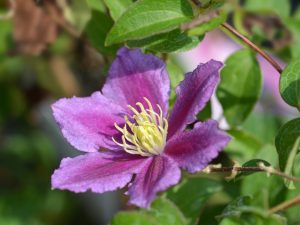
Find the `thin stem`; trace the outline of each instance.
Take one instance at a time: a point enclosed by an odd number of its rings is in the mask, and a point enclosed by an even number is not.
[[[222,167],[218,168],[214,167],[209,167],[207,171],[208,173],[213,172],[218,173],[226,173],[235,171],[238,172],[267,172],[267,173],[279,176],[291,181],[298,183],[300,183],[300,178],[294,177],[279,171],[274,169],[273,167],[259,166],[257,167]]]
[[[297,183],[300,183],[300,178],[294,177],[279,171],[274,170],[274,171],[270,173],[278,176],[280,176],[287,179],[288,180],[293,181]]]
[[[233,27],[227,23],[226,22],[222,24],[223,27],[235,35],[239,38],[249,46],[257,52],[269,62],[279,73],[280,75],[283,71],[280,65],[274,60],[265,52],[252,42],[247,38],[240,33]]]
[[[209,168],[210,172],[232,172],[234,170],[240,172],[262,172],[266,171],[259,167],[222,167],[220,168]]]
[[[294,206],[300,204],[300,195],[296,197],[292,199],[291,199],[279,204],[279,205],[276,206],[271,208],[270,210],[269,208],[269,212],[273,214],[274,213],[281,211],[282,211],[289,208]]]

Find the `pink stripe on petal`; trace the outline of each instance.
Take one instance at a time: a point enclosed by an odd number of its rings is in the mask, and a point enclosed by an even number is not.
[[[151,202],[155,197],[157,192],[162,191],[173,185],[177,184],[179,182],[181,174],[180,170],[177,164],[171,159],[165,156],[153,156],[155,157],[148,158],[146,163],[142,169],[137,175],[133,183],[129,188],[128,194],[130,195],[130,199],[129,203],[145,208],[148,207]]]
[[[211,97],[216,86],[220,78],[219,71],[222,66],[221,62],[211,60],[204,64],[200,64],[193,72],[186,74],[185,78],[179,85],[176,89],[177,98],[172,111],[170,115],[169,122],[168,138],[170,138],[178,132],[180,132],[184,130],[187,124],[191,124],[196,120],[196,116],[205,106]]]
[[[77,193],[89,190],[93,192],[102,193],[108,191],[112,191],[125,186],[131,179],[133,174],[139,172],[145,163],[145,158],[134,156],[124,153],[123,154],[117,153],[111,154],[95,152],[93,153],[87,153],[84,155],[73,158],[66,158],[62,160],[60,168],[56,170],[52,176],[52,187],[59,189],[66,189]]]
[[[208,121],[201,123],[200,122],[196,124],[193,130],[187,131],[182,132],[175,135],[167,142],[164,153],[170,157],[177,162],[179,166],[187,170],[192,173],[199,171],[205,168],[211,160],[215,158],[223,149],[230,140],[230,137],[223,131],[218,128],[217,122],[212,120],[208,120]]]
[[[105,97],[99,92],[95,92],[92,96],[83,98],[75,97],[68,99],[61,99],[52,105],[53,114],[60,127],[65,138],[76,148],[83,151],[90,152],[98,151],[101,147],[111,149],[119,149],[112,140],[112,136],[121,135],[114,126],[114,122],[121,123],[125,122],[123,117],[125,110],[121,107]]]
[[[103,94],[107,97],[114,100],[117,103],[125,107],[129,104],[133,106],[138,102],[142,102],[147,107],[143,98],[144,97],[148,98],[156,110],[156,104],[159,104],[162,108],[165,116],[167,113],[170,88],[170,83],[164,62],[155,56],[150,54],[144,54],[138,49],[131,50],[123,48],[118,51],[118,55],[110,68],[107,80],[102,90]]]

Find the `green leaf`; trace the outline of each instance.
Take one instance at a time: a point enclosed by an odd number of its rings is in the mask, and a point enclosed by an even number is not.
[[[261,207],[265,209],[269,209],[271,205],[276,205],[285,200],[285,196],[283,193],[287,190],[282,181],[282,178],[277,176],[268,176],[263,172],[261,173],[255,173],[250,176],[246,176],[240,181],[241,183],[240,190],[240,194],[243,195],[251,196],[252,200],[251,204]],[[260,149],[254,158],[262,159],[270,163],[272,166],[277,167],[278,161],[277,155],[276,151],[275,146],[269,144]]]
[[[105,6],[102,0],[87,0],[87,3],[90,8],[94,10],[100,11],[101,12],[105,12]]]
[[[184,73],[182,69],[175,63],[172,60],[172,58],[166,62],[167,66],[167,70],[170,78],[171,91],[170,96],[170,105],[172,106],[174,103],[176,98],[176,94],[175,89],[184,78]]]
[[[110,224],[111,225],[153,225],[160,225],[160,223],[151,216],[141,212],[134,211],[132,212],[120,212],[115,215]]]
[[[300,110],[300,58],[298,58],[290,63],[284,70],[281,75],[280,80],[280,92],[282,97],[286,103],[292,106],[296,107]]]
[[[288,17],[290,18],[285,18],[283,21],[285,25],[290,31],[292,34],[292,41],[293,41],[290,47],[291,54],[293,59],[295,59],[300,58],[300,20],[299,20],[292,18]]]
[[[108,32],[112,26],[113,22],[111,18],[103,13],[98,11],[92,11],[92,17],[85,29],[88,39],[95,48],[101,52],[107,54],[114,54],[117,50],[118,46],[113,45],[115,46],[106,47],[104,46],[105,38]]]
[[[248,196],[244,196],[240,197],[231,201],[223,211],[221,215],[217,216],[217,218],[218,220],[223,218],[230,217],[240,217],[241,213],[240,208],[246,205],[249,205],[251,201],[251,198]]]
[[[270,166],[272,165],[268,162],[264,160],[260,159],[253,159],[251,160],[250,160],[243,164],[242,167],[258,167],[259,163],[263,163],[266,166]],[[248,172],[241,172],[235,177],[237,178],[241,178],[239,177],[246,176],[250,175],[257,172],[255,171],[250,171]]]
[[[288,17],[290,14],[290,4],[288,0],[246,0],[244,7],[248,10],[254,12],[271,13],[269,12],[274,13],[282,17]]]
[[[226,223],[222,221],[220,224],[224,225],[225,224],[232,224],[255,225],[286,225],[286,219],[276,214],[271,214],[266,210],[256,207],[250,205],[251,203],[251,198],[247,196],[243,196],[238,198],[230,203],[223,211],[221,215],[217,216],[217,219],[221,220],[222,219],[230,219],[231,223],[226,222]]]
[[[279,117],[273,114],[268,114],[264,112],[260,112],[254,111],[256,112],[251,113],[248,118],[244,121],[243,126],[242,124],[243,129],[250,133],[259,140],[264,143],[268,142],[273,144],[274,142],[274,138],[276,135],[281,125],[282,125]]]
[[[220,183],[216,181],[205,178],[189,178],[191,179],[186,179],[178,185],[167,192],[167,197],[176,204],[184,215],[189,221],[189,224],[194,224],[199,214],[200,209],[205,205],[207,199],[213,194],[217,192],[221,191],[222,187]]]
[[[276,149],[274,143],[268,143],[269,144],[265,144],[257,153],[254,157],[257,158],[262,159],[269,162],[269,163],[275,167],[279,166],[278,165],[278,155],[276,151]],[[272,141],[274,142],[274,140]]]
[[[227,146],[226,145],[225,151],[230,154],[231,157],[240,162],[243,162],[254,156],[263,146],[262,142],[260,142],[257,138],[250,134],[244,131],[240,130],[228,130],[230,131],[226,131],[231,135],[232,139]]]
[[[184,22],[191,20],[193,16],[193,11],[191,6],[189,2],[185,0],[139,0],[130,6],[126,12],[118,19],[106,38],[106,45],[110,45],[114,43],[119,43],[124,41],[144,38],[161,32],[175,28],[178,25]]]
[[[211,101],[209,101],[206,105],[201,112],[198,113],[197,118],[200,121],[204,121],[210,119],[212,116],[212,110]]]
[[[151,215],[158,221],[160,225],[170,225],[168,224],[177,225],[184,225],[188,224],[186,219],[181,212],[174,203],[169,200],[165,198],[160,197],[155,200],[152,204],[150,210],[147,212]]]
[[[12,34],[11,36],[12,30],[12,22],[10,21],[1,21],[0,38],[0,56],[4,54],[8,48],[9,47],[9,43],[12,38]]]
[[[287,164],[284,171],[285,174],[292,175],[292,172],[295,159],[298,152],[299,149],[300,151],[300,134],[299,136],[296,140],[290,153],[287,162]],[[285,179],[285,183],[288,188],[291,189],[295,189],[294,183],[292,181]]]
[[[227,59],[225,63],[225,68],[221,72],[221,81],[217,90],[217,95],[220,102],[223,108],[226,119],[229,124],[233,127],[240,125],[247,117],[250,113],[259,97],[261,93],[262,85],[262,79],[258,63],[254,55],[250,50],[245,49],[237,52],[232,55]]]
[[[287,165],[288,161],[288,159],[292,151],[293,147],[296,142],[296,141],[300,136],[300,118],[297,118],[290,121],[281,127],[276,137],[275,142],[276,147],[279,158],[279,166],[282,172],[283,171],[284,171]]]
[[[111,225],[123,225],[127,224],[134,225],[171,225],[169,224],[176,225],[186,225],[187,221],[183,215],[174,203],[167,199],[162,197],[155,199],[150,208],[151,209],[143,209],[139,211],[123,212],[118,213],[112,220]]]
[[[127,43],[129,47],[134,47],[143,48],[151,51],[165,53],[177,52],[186,51],[191,49],[195,47],[199,44],[200,40],[198,37],[191,37],[186,35],[186,33],[182,33],[179,29],[175,29],[175,30],[168,32],[159,34],[146,38],[139,40],[132,41],[128,41]]]
[[[204,13],[209,11],[214,10],[222,6],[225,2],[225,0],[199,0],[200,4],[199,8],[201,13]]]
[[[200,36],[198,35],[203,35],[207,32],[212,30],[218,27],[224,22],[225,22],[226,18],[227,18],[227,14],[223,12],[217,16],[212,18],[208,21],[206,21],[202,23],[196,27],[189,30],[188,33],[190,35],[195,35]]]
[[[293,18],[299,21],[300,21],[300,8],[299,5],[295,12]]]
[[[108,8],[109,8],[110,14],[114,21],[116,21],[127,9],[130,4],[132,4],[132,0],[104,0],[105,3]]]
[[[91,17],[91,10],[86,0],[82,0],[80,1],[71,1],[71,4],[63,8],[63,12],[66,19],[80,32],[82,32]]]
[[[239,225],[241,224],[237,221],[233,221],[235,220],[229,218],[225,218],[225,219],[221,221],[220,225]]]

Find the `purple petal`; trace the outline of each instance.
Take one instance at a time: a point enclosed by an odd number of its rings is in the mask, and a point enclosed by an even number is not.
[[[144,54],[138,49],[130,50],[123,48],[118,51],[117,57],[110,68],[107,80],[102,90],[103,94],[107,97],[112,99],[119,104],[126,107],[127,104],[134,106],[138,102],[142,102],[146,107],[143,97],[148,98],[153,105],[159,104],[162,108],[165,116],[167,113],[170,87],[170,83],[167,71],[163,61],[151,54]]]
[[[193,72],[186,74],[185,78],[179,85],[176,89],[177,97],[174,107],[172,111],[169,119],[169,123],[168,138],[170,138],[175,134],[185,129],[186,125],[192,123],[196,120],[196,116],[204,107],[211,97],[216,86],[219,80],[219,70],[222,66],[221,62],[211,60],[204,64],[199,65]]]
[[[172,185],[177,184],[179,181],[181,172],[177,164],[171,159],[165,156],[156,156],[148,159],[147,162],[142,169],[137,175],[133,183],[129,188],[128,192],[131,197],[129,203],[145,208],[148,207],[151,202],[155,197],[157,192],[162,191],[166,189]]]
[[[56,170],[52,176],[52,187],[59,189],[66,189],[77,193],[89,190],[93,192],[102,193],[108,191],[112,191],[125,186],[132,178],[132,174],[139,172],[142,166],[146,163],[145,158],[135,156],[127,154],[121,154],[117,153],[111,154],[95,152],[91,153],[88,153],[84,155],[73,158],[66,158],[62,160],[60,168]]]
[[[119,149],[112,141],[112,136],[116,135],[120,135],[116,128],[114,126],[114,122],[121,123],[124,121],[123,115],[125,111],[122,107],[114,103],[110,100],[106,98],[99,92],[95,92],[92,96],[81,98],[75,97],[68,99],[61,99],[52,105],[53,113],[56,120],[60,126],[64,137],[77,149],[88,152],[98,151],[100,147],[112,149]]]
[[[210,161],[216,157],[219,153],[226,145],[230,141],[230,137],[223,131],[218,128],[217,122],[212,120],[208,120],[208,121],[201,123],[200,122],[196,124],[193,130],[187,131],[182,132],[175,135],[167,142],[164,153],[176,161],[179,165],[181,167],[187,170],[192,173],[201,170],[207,166]]]

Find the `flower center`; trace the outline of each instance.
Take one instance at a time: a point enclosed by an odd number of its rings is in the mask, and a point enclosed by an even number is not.
[[[112,138],[115,143],[123,148],[127,152],[131,154],[137,154],[143,156],[147,156],[158,155],[162,153],[164,149],[166,141],[168,125],[167,120],[163,116],[161,107],[157,104],[159,110],[159,114],[154,111],[152,106],[149,100],[144,97],[145,100],[148,106],[146,110],[141,102],[136,103],[140,110],[136,110],[133,106],[128,105],[129,108],[134,114],[131,121],[126,115],[124,118],[126,122],[123,128],[122,128],[115,123],[115,128],[122,133],[122,143],[117,142],[114,138]]]

